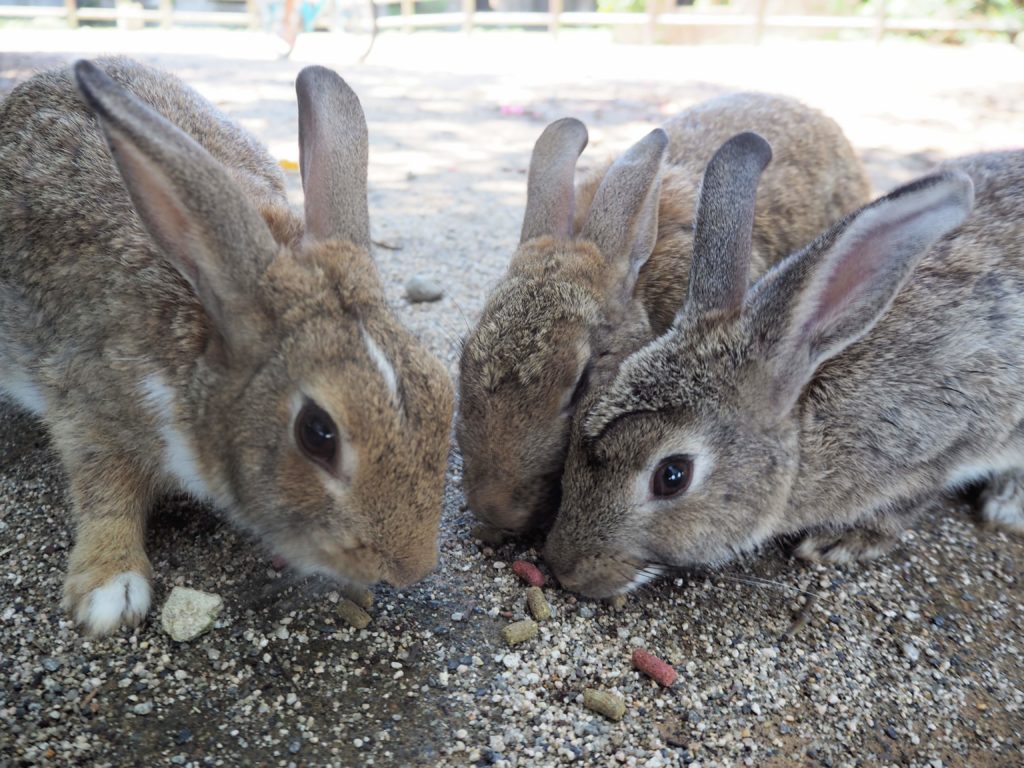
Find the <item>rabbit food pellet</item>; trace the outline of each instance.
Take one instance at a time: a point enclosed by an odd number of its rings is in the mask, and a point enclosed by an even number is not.
[[[348,599],[344,598],[338,602],[338,612],[350,625],[357,629],[365,629],[369,624],[372,618],[360,606]]]
[[[660,685],[669,688],[677,678],[678,674],[675,668],[648,652],[641,649],[635,649],[632,655],[632,661],[635,668],[652,679]]]
[[[625,713],[625,702],[622,697],[610,692],[587,688],[583,692],[585,707],[613,721],[620,721]]]
[[[364,610],[368,610],[373,607],[374,601],[374,596],[373,592],[365,588],[352,585],[346,585],[341,588],[342,595]]]
[[[521,560],[513,561],[512,568],[513,572],[529,585],[535,587],[540,587],[545,584],[546,578],[540,570],[532,563]]]
[[[508,645],[513,646],[530,639],[537,635],[539,628],[537,623],[531,619],[525,619],[510,624],[503,628],[502,635]]]
[[[613,611],[620,611],[625,608],[627,600],[625,594],[617,594],[607,599],[607,604]]]
[[[532,586],[527,589],[527,602],[529,610],[534,619],[538,621],[543,621],[551,618],[551,609],[540,587]]]

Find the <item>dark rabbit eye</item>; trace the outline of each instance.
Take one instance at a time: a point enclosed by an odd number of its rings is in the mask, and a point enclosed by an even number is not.
[[[651,483],[651,490],[654,496],[660,498],[670,498],[686,491],[691,482],[693,473],[693,461],[691,457],[683,455],[674,455],[661,461],[653,472]]]
[[[308,458],[333,470],[338,449],[338,431],[332,419],[322,408],[310,401],[306,401],[295,420],[295,434],[298,445]]]

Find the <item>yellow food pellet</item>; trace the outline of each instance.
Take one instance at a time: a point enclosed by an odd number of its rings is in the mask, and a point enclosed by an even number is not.
[[[284,170],[294,171],[299,170],[299,163],[295,161],[286,159],[280,159],[278,162],[279,166]]]
[[[369,624],[372,617],[358,605],[349,599],[345,598],[340,601],[338,605],[338,613],[352,626],[358,629],[365,629]]]
[[[538,621],[543,621],[551,618],[551,609],[540,587],[529,587],[527,590],[527,602],[531,615]]]
[[[353,586],[344,586],[341,590],[344,597],[350,600],[363,609],[368,610],[374,605],[374,594],[369,590],[361,587]]]
[[[525,619],[508,625],[502,629],[502,635],[506,642],[511,646],[519,644],[536,636],[539,630],[538,624],[533,619]]]
[[[610,692],[587,688],[583,693],[585,707],[613,721],[620,721],[625,713],[625,702],[622,697]]]
[[[626,596],[622,594],[619,594],[607,599],[607,603],[612,610],[619,611],[623,610],[626,605]]]

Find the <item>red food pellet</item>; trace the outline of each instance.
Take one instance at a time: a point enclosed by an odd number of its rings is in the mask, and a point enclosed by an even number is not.
[[[545,584],[546,578],[542,572],[533,564],[527,561],[517,560],[512,563],[512,571],[525,582],[531,586],[540,587]]]
[[[677,678],[678,674],[675,668],[648,652],[640,649],[635,649],[632,656],[632,661],[635,668],[652,679],[660,685],[669,688]]]
[[[276,571],[281,571],[285,569],[288,565],[288,561],[284,558],[280,556],[274,556],[271,560],[271,567]]]

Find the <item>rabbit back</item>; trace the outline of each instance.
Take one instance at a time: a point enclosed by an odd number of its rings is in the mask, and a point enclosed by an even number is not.
[[[669,139],[662,179],[657,242],[646,264],[640,270],[636,292],[648,312],[655,335],[666,331],[683,303],[693,246],[692,230],[699,186],[704,170],[715,151],[730,138],[745,131],[756,131],[772,145],[773,160],[762,176],[755,214],[751,276],[756,277],[773,264],[804,245],[837,220],[868,201],[871,189],[863,168],[838,124],[821,112],[787,96],[742,91],[711,99],[684,110],[663,125]],[[576,223],[579,230],[607,165],[589,172],[578,184]]]

